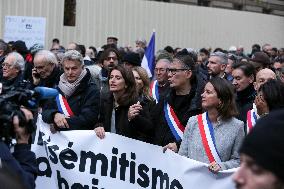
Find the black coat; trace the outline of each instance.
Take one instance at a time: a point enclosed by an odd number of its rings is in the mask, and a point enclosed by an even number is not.
[[[20,72],[15,78],[8,80],[2,77],[0,81],[3,85],[3,88],[9,88],[13,87],[17,88],[20,87],[23,80],[23,74]]]
[[[184,127],[185,127],[189,118],[202,112],[200,96],[201,95],[200,91],[196,90],[198,89],[193,87],[189,94],[182,97],[183,96],[178,96],[176,95],[174,90],[171,90],[170,94],[165,98],[160,100],[151,113],[152,122],[154,126],[154,138],[153,143],[157,145],[164,146],[170,143],[174,142],[178,144],[179,145],[181,141],[177,141],[171,131],[167,123],[165,116],[164,107],[166,102],[170,103],[169,104],[173,109],[179,120]]]
[[[236,118],[242,121],[246,124],[247,112],[253,108],[253,104],[256,94],[256,92],[253,85],[252,84],[247,87],[247,88],[242,91],[238,92],[237,93],[236,101],[237,107],[239,114]]]
[[[73,94],[67,99],[69,105],[74,114],[74,116],[66,119],[70,127],[69,129],[59,129],[62,130],[88,130],[93,129],[98,120],[99,102],[99,92],[94,83],[91,82],[91,76],[89,71],[87,69],[87,74],[82,80],[80,84]],[[43,121],[50,124],[54,122],[54,117],[55,113],[59,112],[57,106],[56,101],[57,100],[53,99],[48,101],[48,102],[44,108],[42,114]],[[63,95],[62,91],[58,88],[59,92]]]
[[[189,94],[182,96],[178,96],[175,94],[175,90],[171,89],[170,90],[169,94],[164,97],[165,98],[160,98],[159,102],[153,107],[150,113],[150,119],[146,118],[144,122],[136,121],[136,128],[144,128],[148,132],[151,130],[153,137],[152,143],[157,145],[164,146],[170,143],[175,142],[179,145],[181,141],[177,141],[171,131],[168,125],[165,117],[164,108],[166,101],[172,107],[175,113],[183,126],[185,127],[189,118],[202,112],[201,103],[201,94],[204,87],[204,83],[202,79],[198,77],[199,85],[194,84]]]
[[[151,130],[146,127],[144,127],[144,125],[149,123],[148,117],[146,112],[149,112],[149,108],[148,104],[149,103],[144,100],[138,99],[136,101],[130,102],[126,105],[122,105],[114,108],[114,101],[113,96],[112,94],[109,94],[109,99],[105,102],[104,107],[104,120],[103,125],[106,132],[110,132],[111,128],[112,113],[113,109],[114,109],[115,113],[115,124],[116,134],[139,140],[146,142],[151,142],[152,138],[150,135],[151,135]],[[140,112],[142,116],[138,116],[134,119],[129,122],[128,119],[128,111],[130,106],[136,103],[139,100],[143,108],[144,109]],[[136,127],[136,121],[140,123],[143,127]],[[151,102],[154,103],[154,101]]]
[[[56,88],[59,82],[61,74],[62,76],[62,72],[56,65],[50,75],[46,78],[44,79],[40,79],[40,83],[36,86],[40,86],[52,88]],[[36,87],[34,84],[33,87]]]
[[[8,170],[10,170],[19,176],[25,185],[25,189],[26,188],[32,189],[35,188],[35,181],[37,173],[37,167],[35,154],[31,151],[30,150],[30,145],[26,144],[16,144],[14,149],[14,153],[12,154],[11,154],[9,149],[8,149],[7,145],[0,141],[0,158],[2,162],[4,167],[7,167]]]

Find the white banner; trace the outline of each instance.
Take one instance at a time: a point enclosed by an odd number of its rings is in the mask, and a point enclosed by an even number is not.
[[[5,16],[5,24],[4,35],[4,39],[6,42],[13,41],[21,40],[25,42],[27,47],[29,48],[35,44],[38,43],[38,44],[42,44],[44,47],[45,37],[45,32],[46,18],[40,17],[34,17],[14,16]]]
[[[37,188],[54,188],[73,189],[77,188],[88,189],[96,189],[100,188],[109,189],[117,188],[122,189],[138,189],[142,188],[163,189],[188,189],[192,188],[197,189],[233,189],[234,187],[231,177],[233,170],[221,172],[215,175],[209,171],[206,164],[186,158],[170,151],[162,152],[162,148],[158,146],[152,145],[110,133],[106,133],[106,137],[102,140],[96,137],[94,131],[70,131],[51,133],[48,125],[43,123],[39,117],[37,124],[41,131],[37,131],[35,144],[31,148],[36,154],[39,167],[39,175],[37,179]]]

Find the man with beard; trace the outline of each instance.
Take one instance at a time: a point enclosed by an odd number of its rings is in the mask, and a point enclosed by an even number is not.
[[[210,78],[215,77],[220,77],[226,79],[227,79],[227,76],[225,70],[228,63],[228,58],[226,54],[222,52],[215,52],[211,54],[209,59],[208,62],[207,67]]]

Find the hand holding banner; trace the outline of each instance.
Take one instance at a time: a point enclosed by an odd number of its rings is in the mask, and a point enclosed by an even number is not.
[[[106,133],[106,137],[102,140],[97,137],[93,131],[70,131],[58,132],[53,135],[50,131],[49,126],[41,121],[40,115],[37,124],[40,129],[37,133],[37,139],[43,140],[36,140],[33,146],[33,150],[36,153],[39,167],[39,175],[37,181],[37,188],[74,188],[78,187],[85,188],[125,188],[129,189],[146,188],[155,188],[172,189],[193,188],[206,189],[211,188],[225,189],[235,188],[230,177],[233,171],[223,171],[217,174],[211,173],[208,169],[207,164],[195,161],[179,155],[170,151],[162,152],[162,147],[148,144],[114,134]]]

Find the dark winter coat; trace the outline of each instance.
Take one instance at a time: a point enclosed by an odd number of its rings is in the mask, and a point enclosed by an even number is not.
[[[253,104],[256,94],[256,92],[253,85],[252,84],[247,87],[247,88],[242,91],[238,92],[237,93],[236,101],[237,107],[239,114],[236,118],[246,123],[247,113],[247,112],[253,108]]]
[[[169,94],[159,100],[158,104],[156,104],[150,113],[150,119],[145,119],[149,122],[141,124],[141,122],[137,121],[135,122],[135,126],[138,128],[142,127],[148,131],[150,129],[153,134],[153,139],[152,143],[157,145],[164,146],[169,143],[176,142],[179,147],[181,141],[177,141],[171,131],[167,123],[165,116],[164,108],[166,101],[172,107],[175,113],[183,126],[185,126],[189,118],[202,112],[201,103],[201,94],[203,90],[205,84],[202,79],[199,78],[199,85],[195,84],[193,85],[189,94],[181,96],[176,95],[176,91],[171,88]]]
[[[0,158],[3,165],[20,177],[23,182],[27,188],[31,189],[35,188],[35,181],[37,173],[37,167],[35,154],[31,151],[30,150],[30,145],[26,144],[16,144],[14,148],[14,153],[11,154],[9,149],[8,149],[7,145],[0,141]]]
[[[93,129],[98,120],[99,104],[99,92],[95,85],[91,80],[91,76],[89,71],[87,69],[87,74],[82,80],[80,84],[73,94],[67,99],[69,105],[74,114],[74,116],[66,119],[70,127],[69,129],[59,129],[62,130],[88,130]],[[54,117],[55,113],[59,112],[55,99],[51,99],[44,108],[42,114],[43,121],[50,124],[54,122]],[[63,95],[62,91],[58,88],[59,92]]]
[[[152,139],[151,135],[151,131],[146,128],[142,127],[136,127],[135,122],[136,121],[137,121],[142,125],[148,124],[148,120],[145,120],[145,117],[147,118],[147,116],[140,117],[141,118],[136,118],[129,122],[128,117],[128,111],[130,106],[136,103],[137,103],[138,99],[125,105],[121,105],[116,107],[114,107],[114,100],[112,94],[110,94],[108,99],[104,105],[104,120],[103,125],[106,132],[110,132],[111,128],[112,112],[114,108],[115,114],[115,124],[116,134],[139,140],[146,142],[150,142]],[[143,109],[141,112],[142,115],[146,115],[146,112],[149,111],[146,102],[140,99]]]
[[[56,88],[59,82],[60,78],[61,75],[63,74],[61,70],[56,66],[48,77],[44,79],[40,79],[40,83],[37,86],[40,86],[52,88]],[[35,87],[36,87],[36,86],[32,86]]]

